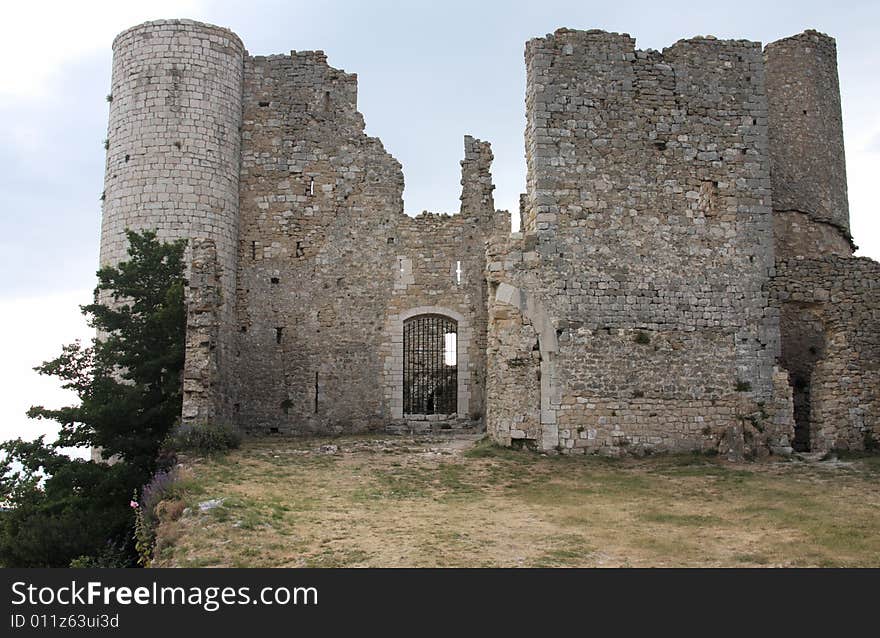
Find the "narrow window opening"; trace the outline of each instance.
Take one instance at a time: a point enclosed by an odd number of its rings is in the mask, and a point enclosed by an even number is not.
[[[387,239],[387,243],[389,244],[393,244],[395,243],[395,239],[392,237],[388,237]]]
[[[277,427],[270,427],[269,431],[273,434],[278,434],[279,432],[279,428]]]
[[[256,241],[251,241],[251,246],[252,260],[256,260]]]
[[[270,103],[269,101],[259,101],[259,107],[267,107],[271,104]]]
[[[242,333],[246,333],[247,331],[247,326],[241,326],[240,328],[240,332]]]
[[[444,355],[444,364],[448,366],[455,366],[457,363],[457,334],[454,332],[449,332],[445,334]]]
[[[461,278],[462,272],[461,265],[461,261],[457,261],[456,264],[456,282],[457,284],[461,284]]]
[[[275,339],[277,344],[281,344],[282,341],[283,327],[276,327],[275,330]]]
[[[297,241],[296,244],[296,257],[300,257],[304,256],[304,250],[302,245],[302,241]]]
[[[310,177],[309,190],[309,195],[314,195],[314,177]]]
[[[271,277],[270,280],[271,284],[278,284],[280,281],[281,280],[277,277]]]
[[[323,103],[323,107],[324,111],[329,111],[330,109],[331,98],[330,93],[329,91],[325,91],[324,94]]]
[[[315,371],[314,394],[314,413],[318,415],[319,393],[319,380],[318,371]]]

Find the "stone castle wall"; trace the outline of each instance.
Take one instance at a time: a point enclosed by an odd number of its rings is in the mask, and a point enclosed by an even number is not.
[[[760,44],[704,38],[682,41],[661,52],[637,51],[628,35],[562,30],[526,44],[527,108],[526,150],[528,170],[524,236],[495,242],[489,256],[490,292],[488,430],[496,440],[534,439],[539,447],[574,451],[715,448],[724,433],[774,401],[773,373],[778,349],[778,316],[768,303],[768,285],[773,258],[766,101]],[[516,389],[522,384],[537,392],[532,376],[541,380],[541,409],[523,412]]]
[[[357,76],[329,67],[323,52],[294,52],[289,56],[254,57],[246,59],[241,192],[241,237],[238,256],[238,376],[247,380],[236,400],[237,421],[253,431],[358,431],[385,426],[391,419],[402,418],[400,330],[403,314],[420,307],[461,318],[459,346],[460,409],[462,417],[482,412],[482,345],[485,340],[484,217],[494,212],[488,168],[492,156],[487,144],[466,137],[461,214],[452,216],[427,214],[414,218],[403,214],[401,167],[376,138],[365,136],[363,118],[357,111]]]
[[[827,451],[834,448],[860,449],[876,437],[878,424],[878,344],[880,325],[877,287],[880,265],[870,260],[851,258],[854,247],[850,232],[840,100],[835,40],[812,30],[768,45],[765,50],[769,112],[776,274],[773,280],[773,303],[780,308],[781,364],[790,372],[796,425],[795,448],[802,451]]]
[[[880,443],[880,263],[866,258],[847,258],[835,255],[809,259],[801,257],[779,260],[773,286],[774,301],[782,308],[783,320],[790,327],[782,332],[782,356],[791,373],[795,396],[795,417],[798,422],[798,442],[811,451],[828,451],[832,449],[861,449]]]
[[[162,238],[190,239],[184,421],[224,421],[256,433],[355,432],[389,427],[411,430],[485,423],[495,441],[575,454],[700,450],[739,455],[864,446],[878,434],[878,264],[851,256],[834,39],[812,31],[768,45],[703,37],[681,41],[662,51],[639,51],[629,35],[564,29],[526,43],[526,191],[521,197],[522,233],[511,234],[509,213],[494,209],[490,145],[465,136],[459,213],[404,215],[402,167],[365,128],[357,106],[357,76],[329,66],[323,51],[294,51],[289,55],[249,56],[234,33],[179,19],[147,23],[119,34],[115,46],[101,249],[102,265],[125,258],[124,229],[156,228]],[[457,322],[457,412],[429,417],[403,414],[403,332],[408,318],[437,313]]]

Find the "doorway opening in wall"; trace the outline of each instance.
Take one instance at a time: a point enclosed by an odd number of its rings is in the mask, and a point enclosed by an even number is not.
[[[457,406],[457,321],[443,315],[430,314],[415,316],[405,321],[403,328],[403,393],[404,413],[408,415],[455,414]]]
[[[811,452],[813,446],[812,435],[812,423],[816,416],[812,414],[814,370],[817,364],[825,355],[826,338],[823,324],[811,304],[789,303],[783,305],[780,321],[782,341],[781,363],[789,373],[789,380],[792,387],[795,427],[795,437],[792,447],[799,452]]]

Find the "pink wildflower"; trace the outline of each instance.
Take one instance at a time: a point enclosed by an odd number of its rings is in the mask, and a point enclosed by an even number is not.
[[[137,502],[138,501],[131,500],[130,503],[130,507],[134,509],[137,509],[139,506]]]

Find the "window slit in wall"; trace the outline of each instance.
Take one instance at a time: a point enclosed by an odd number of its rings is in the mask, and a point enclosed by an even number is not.
[[[309,186],[309,190],[308,194],[310,195],[314,195],[314,176],[310,178]]]
[[[275,330],[275,335],[276,343],[279,344],[282,342],[283,327],[276,327]]]
[[[459,284],[461,283],[461,278],[462,272],[461,265],[461,261],[457,261],[456,264],[456,283]]]
[[[251,241],[251,246],[252,260],[256,260],[256,241]]]
[[[318,371],[315,371],[315,381],[314,388],[315,392],[314,397],[314,413],[317,414],[318,412],[319,390],[319,382]]]

